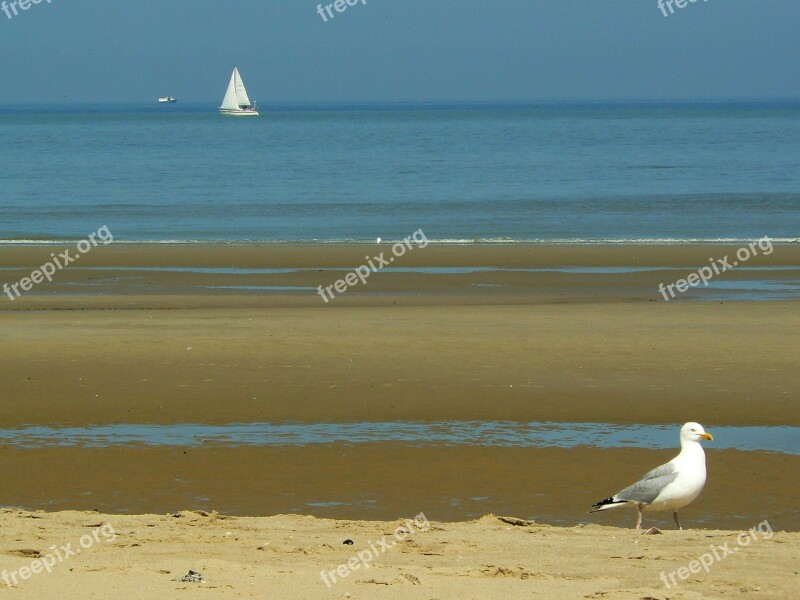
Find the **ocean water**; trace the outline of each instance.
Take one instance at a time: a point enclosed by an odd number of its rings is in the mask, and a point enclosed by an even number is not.
[[[258,119],[223,118],[212,106],[178,105],[167,106],[15,107],[0,109],[0,143],[4,158],[0,172],[0,241],[79,239],[107,224],[117,241],[315,241],[399,239],[421,228],[430,240],[555,241],[741,240],[770,236],[774,241],[800,238],[800,105],[412,106],[275,106],[265,108]]]

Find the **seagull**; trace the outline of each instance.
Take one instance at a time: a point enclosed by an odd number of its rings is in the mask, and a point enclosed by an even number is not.
[[[608,498],[592,505],[590,513],[631,504],[636,506],[638,514],[636,529],[641,530],[643,510],[672,510],[677,527],[682,530],[678,517],[678,510],[694,501],[703,489],[706,479],[705,455],[699,440],[713,440],[713,436],[705,431],[701,424],[694,422],[688,422],[681,427],[680,434],[681,452],[669,462],[648,472],[639,481]]]

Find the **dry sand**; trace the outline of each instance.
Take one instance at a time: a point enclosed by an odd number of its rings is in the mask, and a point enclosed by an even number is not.
[[[430,523],[408,535],[397,531],[406,521],[379,522],[322,520],[306,516],[280,516],[261,518],[233,518],[187,511],[173,515],[112,516],[93,513],[26,513],[6,509],[0,516],[3,536],[0,548],[4,568],[17,576],[18,585],[10,590],[0,587],[1,597],[28,599],[192,598],[391,599],[511,599],[612,598],[616,600],[730,598],[795,599],[799,588],[800,533],[770,532],[766,525],[752,535],[728,531],[667,531],[662,535],[643,536],[629,530],[597,526],[561,528],[488,516],[469,523]],[[59,548],[69,543],[72,549],[88,546],[77,555],[54,561],[51,573],[42,572],[21,580],[18,569],[32,566],[55,543]],[[205,583],[176,582],[191,570],[200,573]],[[704,555],[709,568],[693,574],[688,570]],[[320,572],[333,572],[337,582],[326,587]],[[360,552],[371,566],[367,569],[354,557]],[[94,542],[90,534],[100,526],[105,527]],[[349,563],[356,568],[349,572],[340,566]]]

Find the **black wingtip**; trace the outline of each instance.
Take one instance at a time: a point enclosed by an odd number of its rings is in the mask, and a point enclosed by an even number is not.
[[[608,505],[613,505],[623,504],[627,502],[623,501],[615,500],[614,497],[610,497],[592,505],[588,513],[598,512]]]

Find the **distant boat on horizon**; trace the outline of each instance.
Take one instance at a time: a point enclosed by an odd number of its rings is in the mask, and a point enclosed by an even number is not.
[[[225,96],[219,109],[221,114],[231,116],[260,116],[256,104],[251,102],[240,74],[237,67],[235,67],[232,74]]]
[[[165,97],[162,97],[158,98],[158,102],[161,103],[174,103],[178,101],[173,97],[169,96]]]

